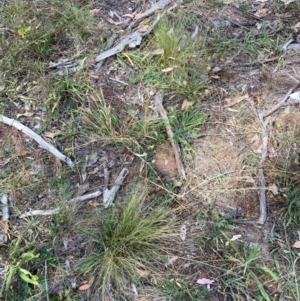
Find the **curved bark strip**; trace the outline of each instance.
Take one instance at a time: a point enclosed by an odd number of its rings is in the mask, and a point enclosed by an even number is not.
[[[14,119],[12,119],[2,115],[0,115],[0,121],[5,124],[12,126],[19,130],[37,142],[40,146],[40,147],[45,149],[51,153],[56,157],[62,161],[68,164],[72,169],[74,168],[74,164],[71,159],[64,155],[60,152],[53,146],[44,140],[44,139],[29,128],[24,125],[18,121]]]

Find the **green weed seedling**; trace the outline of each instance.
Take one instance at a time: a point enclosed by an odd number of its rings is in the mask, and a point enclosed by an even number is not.
[[[222,234],[228,243],[228,246],[234,251],[234,255],[227,251],[225,254],[226,260],[224,263],[223,271],[224,271],[220,278],[225,289],[229,291],[234,300],[237,300],[243,296],[249,295],[256,300],[264,300],[271,301],[272,299],[269,290],[271,287],[279,281],[279,275],[275,270],[264,264],[260,255],[259,245],[257,245],[250,247],[244,244],[240,248],[233,242],[230,239],[224,231]]]
[[[83,76],[69,75],[67,74],[63,76],[57,76],[49,80],[49,82],[45,84],[46,88],[48,91],[48,98],[46,102],[50,107],[53,114],[56,110],[60,111],[64,109],[69,112],[73,112],[82,102],[84,97],[93,91],[92,87],[86,80]]]
[[[207,300],[207,298],[211,297],[213,293],[205,288],[200,290],[199,288],[192,288],[189,282],[182,279],[178,279],[174,280],[175,279],[172,280],[168,280],[164,281],[160,287],[160,289],[167,295],[165,296],[170,296],[173,300],[180,301],[184,301],[188,300],[192,301]]]
[[[16,275],[21,278],[21,279],[27,286],[29,289],[28,285],[32,285],[39,289],[40,285],[39,277],[37,275],[30,273],[30,266],[39,261],[39,254],[36,254],[35,251],[31,250],[27,247],[21,247],[21,237],[10,242],[9,247],[9,255],[8,259],[9,269],[8,274],[6,279],[5,288],[6,291],[10,291],[12,289],[10,287]]]
[[[0,152],[0,157],[6,158],[10,158],[13,157],[14,153],[14,147],[13,145],[10,137],[8,137],[6,145],[3,151]]]

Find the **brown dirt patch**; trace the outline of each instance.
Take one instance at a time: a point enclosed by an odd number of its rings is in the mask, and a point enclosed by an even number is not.
[[[246,193],[257,194],[254,188],[255,180],[245,172],[242,160],[237,148],[231,141],[231,137],[207,136],[195,145],[197,150],[194,161],[193,166],[189,168],[188,175],[189,173],[189,186],[193,194],[197,195],[199,199],[203,204],[216,206],[220,210],[228,213],[228,211],[235,211],[239,205],[241,193],[240,191],[250,190]]]
[[[161,144],[157,146],[154,152],[154,162],[155,166],[160,173],[161,174],[168,179],[172,179],[176,177],[177,176],[177,172],[176,163],[174,152],[169,142]]]

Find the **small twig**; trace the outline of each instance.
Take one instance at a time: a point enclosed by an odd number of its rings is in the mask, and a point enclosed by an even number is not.
[[[25,213],[20,216],[23,217],[27,217],[36,216],[43,215],[41,216],[53,215],[57,214],[62,210],[59,208],[54,208],[56,209],[44,210],[33,210]],[[77,197],[70,200],[67,202],[70,204],[77,202],[80,202],[95,198],[101,195],[102,195],[102,191],[97,191],[95,192]]]
[[[251,29],[245,26],[234,21],[230,19],[229,18],[229,22],[239,27],[248,32],[251,30]]]
[[[47,275],[47,262],[45,259],[45,289],[46,297],[47,301],[51,300],[49,298],[48,288]]]
[[[141,36],[140,32],[138,30],[123,38],[118,44],[112,48],[103,52],[96,57],[95,62],[98,63],[101,61],[105,60],[107,58],[123,51],[126,45],[131,45],[132,48],[136,46],[136,45],[140,45],[142,39]]]
[[[195,29],[192,35],[191,34],[191,39],[195,39],[197,36],[199,32],[199,27],[200,26],[196,25]]]
[[[290,89],[283,99],[276,105],[270,110],[269,111],[262,114],[262,118],[265,118],[269,116],[275,112],[281,107],[283,106],[288,99],[291,93],[296,89],[299,84],[299,82],[298,80],[297,86]]]
[[[0,234],[0,244],[5,243],[6,243],[8,239],[8,235],[7,237],[9,226],[8,228],[9,214],[8,203],[8,199],[6,195],[2,195],[0,200],[2,204],[2,223],[1,221],[2,227],[2,231]]]
[[[265,181],[264,172],[263,168],[260,168],[258,172],[259,176],[259,182],[260,192],[259,196],[260,204],[260,216],[258,220],[257,219],[257,224],[264,224],[266,220],[267,216],[266,201],[266,185]]]
[[[185,179],[186,179],[186,175],[183,164],[180,157],[180,151],[179,147],[175,144],[173,131],[172,131],[170,123],[166,112],[162,104],[163,100],[162,92],[161,92],[156,95],[155,100],[155,106],[156,108],[159,112],[165,124],[166,129],[167,133],[168,136],[174,152],[177,170],[178,174],[179,174]]]
[[[110,189],[107,188],[108,184],[108,180],[109,174],[107,169],[104,170],[105,180],[105,188],[103,194],[103,203],[105,208],[108,208],[113,202],[116,196],[116,194],[120,188],[129,172],[130,171],[126,168],[123,168],[115,182],[114,186]]]
[[[258,118],[260,122],[262,133],[262,153],[258,166],[260,166],[261,167],[265,161],[268,155],[268,136],[267,127],[267,123],[264,119],[263,114],[258,114]]]
[[[288,41],[282,46],[281,51],[284,51],[282,52],[286,53],[287,49],[289,46],[289,45],[295,40],[291,39]]]
[[[45,149],[51,153],[62,161],[66,163],[73,169],[74,165],[71,159],[64,155],[60,152],[53,146],[47,142],[40,136],[30,129],[18,121],[17,120],[6,117],[7,116],[0,115],[0,122],[1,122],[10,126],[12,126],[21,131],[28,136],[36,141],[40,146],[41,147]]]

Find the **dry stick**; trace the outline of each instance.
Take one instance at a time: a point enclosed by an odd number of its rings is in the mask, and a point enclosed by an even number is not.
[[[20,216],[22,217],[26,217],[42,215],[45,216],[49,215],[53,215],[58,213],[62,210],[59,208],[54,208],[56,209],[44,210],[33,210],[25,213]],[[102,195],[102,191],[97,191],[95,192],[77,197],[70,200],[67,202],[70,204],[77,202],[80,202],[95,198],[101,195]]]
[[[269,111],[262,114],[262,117],[265,118],[269,116],[275,112],[281,107],[285,104],[289,97],[292,93],[297,87],[299,83],[299,82],[298,80],[297,86],[290,89],[283,99],[275,106],[270,110]]]
[[[107,188],[108,184],[108,180],[109,174],[108,170],[105,168],[104,172],[105,180],[105,188],[103,194],[103,203],[105,208],[110,207],[113,202],[116,196],[116,194],[120,188],[129,172],[130,171],[126,168],[123,168],[115,182],[114,186],[110,189]]]
[[[267,124],[268,122],[264,119],[266,118],[275,112],[281,107],[287,104],[287,101],[291,93],[296,89],[299,84],[299,81],[297,81],[297,85],[290,89],[283,99],[276,105],[267,112],[261,113],[258,114],[258,118],[260,122],[262,133],[262,154],[258,166],[259,186],[260,216],[257,221],[246,221],[240,223],[255,224],[259,224],[263,225],[265,222],[267,217],[266,192],[266,186],[264,172],[263,165],[268,155],[268,142],[269,138],[267,130]]]
[[[167,113],[164,108],[162,104],[163,100],[162,92],[161,92],[156,95],[155,100],[155,106],[156,108],[159,112],[165,124],[166,130],[174,152],[177,170],[178,174],[180,174],[185,180],[186,178],[186,174],[180,156],[180,151],[179,147],[175,144],[173,131],[172,131],[170,123],[168,117],[167,118]]]
[[[8,231],[9,212],[8,207],[8,200],[6,195],[2,195],[0,200],[2,204],[2,227],[3,229],[1,233],[0,234],[0,244],[2,243],[6,243],[8,239],[7,235]]]
[[[73,169],[74,165],[71,159],[64,155],[60,152],[54,147],[43,139],[43,138],[27,127],[18,121],[14,119],[12,119],[2,115],[0,115],[0,122],[1,122],[10,126],[12,126],[21,131],[28,136],[36,141],[40,146],[41,147],[45,149],[51,153],[56,157],[62,161],[66,163]]]

